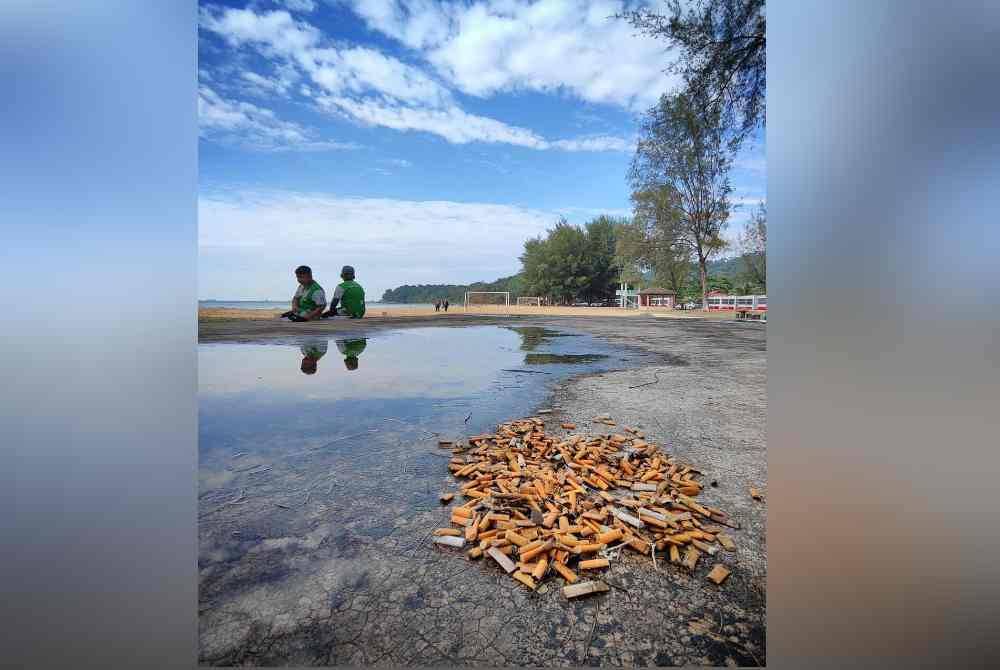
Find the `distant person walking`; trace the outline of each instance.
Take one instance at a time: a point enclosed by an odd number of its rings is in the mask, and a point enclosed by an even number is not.
[[[443,308],[446,313],[448,310],[449,305],[449,301],[446,299],[445,299],[443,304]]]
[[[441,301],[437,299],[435,299],[434,304],[435,312],[439,312],[441,305]]]
[[[341,272],[342,283],[337,286],[330,304],[330,310],[322,316],[326,318],[336,316],[340,313],[345,314],[353,319],[362,318],[366,312],[365,301],[365,295],[362,286],[355,281],[355,271],[352,266],[344,265]]]
[[[313,278],[310,266],[300,265],[294,272],[299,285],[293,296],[291,305],[292,309],[282,314],[280,318],[286,318],[295,322],[311,321],[320,317],[326,304],[325,291]]]

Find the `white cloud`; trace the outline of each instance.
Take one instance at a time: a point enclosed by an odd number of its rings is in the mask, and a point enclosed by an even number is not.
[[[283,5],[290,10],[308,13],[315,11],[316,7],[316,3],[312,0],[280,0],[279,4]]]
[[[356,144],[318,140],[314,131],[293,122],[281,120],[272,111],[249,103],[227,100],[205,84],[199,87],[198,103],[199,129],[201,137],[260,151],[323,151],[360,148]]]
[[[562,149],[568,151],[613,151],[628,152],[634,150],[636,142],[617,137],[607,136],[594,136],[569,140],[558,140],[550,143],[553,147]]]
[[[669,58],[664,42],[637,34],[627,22],[612,18],[625,7],[623,2],[600,0],[585,5],[568,0],[541,0],[533,3],[520,0],[493,0],[467,5],[459,3],[441,4],[424,0],[353,0],[354,11],[371,27],[420,52],[449,83],[468,94],[485,97],[500,91],[531,90],[545,92],[562,92],[587,101],[614,105],[635,111],[654,105],[660,94],[680,83],[677,77],[663,73]]]
[[[530,130],[511,126],[495,120],[467,113],[455,106],[443,108],[415,107],[383,102],[373,99],[360,100],[344,97],[325,96],[316,99],[322,108],[339,112],[363,124],[390,128],[402,131],[424,131],[438,135],[455,144],[463,144],[471,142],[504,143],[538,149],[548,148],[545,140]]]
[[[244,71],[239,74],[243,82],[243,87],[246,92],[259,97],[270,97],[275,95],[283,97],[287,95],[290,83],[281,79],[274,79],[262,76],[252,71]]]
[[[200,271],[200,290],[202,297],[281,296],[289,291],[289,269],[306,262],[331,279],[345,262],[356,266],[360,280],[374,301],[386,289],[406,283],[455,283],[494,279],[517,272],[524,241],[553,226],[558,217],[556,213],[502,204],[355,198],[326,194],[273,191],[204,195],[199,200],[199,245],[203,261]]]
[[[202,8],[200,23],[203,29],[216,33],[234,47],[249,46],[278,64],[279,69],[296,68],[306,75],[315,87],[300,86],[299,92],[326,112],[340,115],[360,124],[390,128],[401,131],[430,132],[458,145],[472,142],[503,143],[540,150],[557,149],[569,151],[627,151],[631,144],[623,139],[603,136],[551,141],[528,129],[466,112],[456,104],[450,91],[420,69],[370,48],[338,45],[327,39],[314,27],[282,11],[259,14],[247,9]],[[418,17],[410,17],[402,28],[405,39],[421,41],[445,37],[438,27],[435,5],[425,3],[412,5],[423,13]],[[257,75],[252,81],[258,92],[271,88],[282,95],[291,89],[295,79],[287,75],[275,82]],[[371,3],[366,9],[372,17],[393,7]]]
[[[407,168],[412,166],[412,162],[405,159],[401,159],[395,158],[393,159],[385,159],[383,162],[387,164],[393,165],[397,167]]]

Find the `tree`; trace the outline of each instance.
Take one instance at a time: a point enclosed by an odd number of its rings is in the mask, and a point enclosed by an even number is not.
[[[586,251],[585,256],[587,265],[586,270],[589,280],[584,290],[587,302],[602,301],[614,296],[615,285],[620,274],[615,255],[618,231],[627,223],[626,219],[602,215],[585,224]]]
[[[653,222],[655,249],[672,249],[675,254],[686,253],[697,260],[703,307],[707,310],[707,260],[727,245],[720,235],[727,225],[730,208],[728,197],[731,191],[728,175],[731,162],[725,148],[726,123],[719,110],[681,93],[661,96],[659,103],[644,116],[640,126],[640,137],[629,172],[637,218]]]
[[[614,294],[614,287],[618,274],[615,253],[618,230],[626,221],[600,215],[582,227],[571,225],[563,218],[542,237],[533,238],[525,242],[525,250],[521,257],[523,287],[528,293],[549,298],[554,302],[565,303],[580,299],[590,302],[606,299]]]
[[[751,215],[750,219],[745,225],[739,240],[742,251],[746,279],[766,292],[766,266],[767,220],[766,203],[762,201]]]
[[[720,110],[728,125],[737,130],[732,137],[734,146],[742,141],[751,131],[766,124],[766,17],[764,0],[697,0],[683,5],[679,0],[668,0],[665,14],[644,8],[618,15],[645,34],[663,39],[679,51],[679,60],[666,71],[680,74],[684,78],[686,94],[696,99],[701,98]]]
[[[686,292],[691,265],[691,252],[688,247],[672,239],[672,232],[676,227],[677,208],[671,205],[670,188],[659,187],[632,194],[635,213],[633,220],[620,228],[617,256],[619,263],[631,269],[628,280],[634,284],[645,274],[652,273],[655,283],[674,291],[680,299]]]
[[[533,238],[525,242],[525,251],[521,258],[525,284],[529,292],[547,297],[557,302],[564,303],[571,301],[590,283],[585,270],[586,236],[581,229],[568,223],[565,219],[561,219],[554,228],[548,231],[546,238]]]

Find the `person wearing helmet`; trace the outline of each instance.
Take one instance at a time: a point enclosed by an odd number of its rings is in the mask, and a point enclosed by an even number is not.
[[[341,273],[342,283],[337,286],[330,303],[330,310],[323,315],[324,319],[338,315],[338,307],[340,313],[345,314],[352,318],[362,318],[365,313],[365,300],[363,287],[355,281],[355,272],[353,266],[343,266]]]

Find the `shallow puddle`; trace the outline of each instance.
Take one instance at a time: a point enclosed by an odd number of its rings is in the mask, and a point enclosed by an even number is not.
[[[200,599],[207,610],[262,585],[308,575],[314,561],[371,555],[405,557],[428,551],[426,532],[444,520],[438,497],[452,482],[445,465],[451,453],[437,446],[438,440],[459,438],[492,429],[499,422],[531,414],[545,398],[553,385],[573,374],[624,366],[623,353],[590,336],[539,329],[479,326],[463,328],[421,328],[378,332],[368,339],[332,340],[314,338],[276,344],[207,344],[199,346],[199,537]]]

